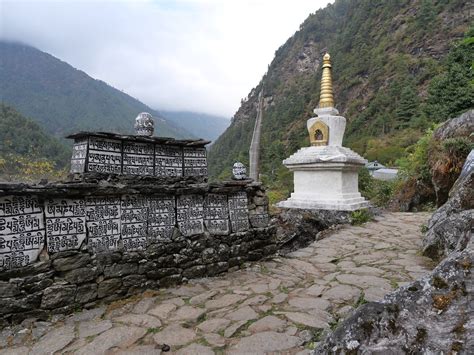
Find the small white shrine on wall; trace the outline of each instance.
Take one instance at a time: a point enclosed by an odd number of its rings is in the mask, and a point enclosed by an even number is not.
[[[347,120],[339,114],[338,110],[334,108],[334,101],[332,84],[330,56],[326,53],[323,58],[321,92],[319,106],[314,111],[316,117],[310,118],[307,123],[311,146],[302,148],[288,158],[283,161],[284,165],[294,173],[294,191],[289,199],[280,202],[277,206],[287,208],[335,210],[350,211],[368,207],[368,203],[361,195],[358,190],[358,170],[367,163],[365,159],[350,149],[342,146],[343,138]]]

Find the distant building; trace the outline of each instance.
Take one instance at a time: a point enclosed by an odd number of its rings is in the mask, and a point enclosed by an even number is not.
[[[394,180],[397,178],[398,170],[399,169],[387,168],[380,168],[382,169],[374,170],[372,174],[372,175],[375,179],[388,181],[390,180]]]
[[[381,169],[385,168],[385,166],[381,164],[377,161],[373,161],[366,164],[365,166],[369,171],[370,175],[374,176],[373,175],[373,173],[378,170]]]

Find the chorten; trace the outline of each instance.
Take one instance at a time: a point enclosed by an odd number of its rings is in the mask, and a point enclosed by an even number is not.
[[[316,117],[310,118],[307,123],[311,146],[302,148],[288,158],[283,161],[284,165],[294,173],[294,190],[289,199],[280,202],[277,206],[287,208],[351,211],[368,207],[368,203],[361,195],[358,190],[358,170],[367,163],[365,159],[350,149],[342,146],[343,138],[347,120],[341,116],[335,107],[332,83],[330,55],[326,53],[323,58],[321,88],[319,107],[314,110]]]

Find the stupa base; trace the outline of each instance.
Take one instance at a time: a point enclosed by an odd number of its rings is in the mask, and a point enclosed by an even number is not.
[[[349,199],[329,200],[317,200],[299,199],[291,197],[288,199],[280,202],[275,205],[281,208],[297,209],[320,210],[354,211],[361,209],[369,208],[369,202],[362,197]]]

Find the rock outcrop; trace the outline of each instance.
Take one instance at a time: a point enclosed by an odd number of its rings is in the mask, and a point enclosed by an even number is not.
[[[314,354],[441,354],[468,353],[474,349],[474,327],[472,323],[473,311],[469,296],[474,290],[472,275],[474,252],[472,244],[463,251],[453,253],[440,264],[430,275],[401,288],[385,297],[382,302],[372,302],[365,304],[346,320],[315,349]]]
[[[474,227],[474,149],[467,158],[462,171],[458,179],[450,191],[449,200],[434,213],[428,224],[428,229],[423,244],[423,254],[437,260],[438,259],[444,257],[453,251],[463,250],[467,244]]]

